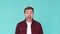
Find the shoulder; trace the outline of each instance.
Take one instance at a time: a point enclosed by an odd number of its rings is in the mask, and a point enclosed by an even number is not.
[[[41,23],[35,20],[34,19],[34,23],[35,25],[40,27],[41,25]]]
[[[20,22],[18,22],[17,26],[21,26],[24,25],[25,20],[24,20]]]

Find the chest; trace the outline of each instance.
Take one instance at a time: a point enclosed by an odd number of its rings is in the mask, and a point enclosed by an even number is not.
[[[31,25],[31,30],[32,34],[38,34],[39,32],[39,27],[33,25],[32,27]],[[24,26],[20,27],[20,34],[26,34],[27,32],[27,26]]]

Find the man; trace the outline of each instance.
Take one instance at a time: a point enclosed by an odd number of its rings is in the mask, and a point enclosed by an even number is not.
[[[31,7],[26,7],[24,10],[24,14],[26,18],[25,19],[24,21],[18,23],[17,25],[15,34],[43,34],[43,30],[42,29],[41,24],[33,19],[34,11],[35,10]]]

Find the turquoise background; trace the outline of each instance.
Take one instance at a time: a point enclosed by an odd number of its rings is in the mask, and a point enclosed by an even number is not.
[[[44,34],[60,34],[60,0],[0,0],[0,34],[15,34],[15,31],[17,23],[25,19],[24,14],[24,8],[28,6],[32,6],[35,10],[34,17],[34,19],[41,23],[43,30]]]

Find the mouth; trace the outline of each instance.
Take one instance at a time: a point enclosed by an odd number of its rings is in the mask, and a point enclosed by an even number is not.
[[[32,18],[30,17],[32,16],[28,16],[28,19]]]

